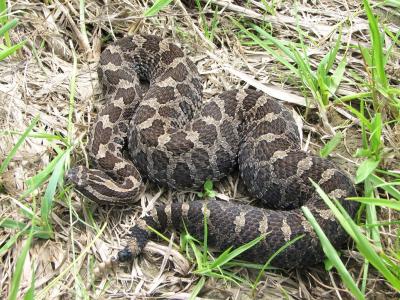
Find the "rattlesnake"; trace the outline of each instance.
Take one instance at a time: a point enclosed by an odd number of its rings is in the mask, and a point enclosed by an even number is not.
[[[297,127],[291,114],[281,103],[256,90],[248,89],[228,91],[206,101],[202,101],[202,82],[195,66],[179,47],[160,37],[139,35],[134,37],[125,37],[107,47],[102,53],[98,70],[98,74],[107,103],[99,114],[90,133],[88,149],[94,165],[93,170],[80,166],[71,169],[66,176],[82,194],[98,202],[125,204],[135,201],[143,190],[143,182],[141,175],[156,184],[174,189],[198,189],[208,180],[217,181],[226,176],[238,166],[240,175],[250,194],[258,199],[269,209],[215,200],[159,205],[147,216],[139,220],[131,230],[129,245],[118,254],[119,261],[124,261],[141,252],[150,235],[149,226],[162,231],[167,227],[181,228],[183,221],[192,236],[202,239],[205,212],[208,226],[208,244],[222,250],[230,246],[237,247],[264,234],[264,239],[241,257],[256,262],[264,262],[280,247],[297,236],[305,235],[273,260],[273,265],[283,267],[307,266],[323,260],[323,253],[316,235],[299,207],[306,204],[334,246],[338,247],[343,242],[345,234],[326,205],[315,192],[309,178],[318,183],[327,194],[339,200],[353,217],[357,205],[343,198],[356,194],[351,180],[329,160],[308,154],[299,148],[300,141]],[[123,155],[126,144],[129,151],[130,160]]]

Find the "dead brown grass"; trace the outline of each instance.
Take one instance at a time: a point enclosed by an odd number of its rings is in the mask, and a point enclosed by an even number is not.
[[[300,115],[306,100],[300,90],[298,80],[264,51],[255,46],[243,46],[235,34],[229,16],[238,19],[244,17],[271,23],[275,38],[297,40],[296,23],[311,36],[308,55],[315,65],[334,46],[336,27],[343,24],[343,41],[352,45],[369,44],[367,33],[368,25],[359,1],[274,1],[278,13],[273,16],[263,13],[261,2],[250,1],[245,5],[231,4],[224,0],[212,0],[220,9],[219,24],[213,44],[204,36],[197,10],[185,7],[178,1],[165,9],[155,17],[142,19],[143,12],[152,4],[134,0],[119,0],[111,1],[85,0],[86,36],[83,32],[79,18],[79,1],[11,1],[10,14],[20,17],[21,24],[11,35],[16,42],[26,38],[30,41],[19,54],[0,63],[0,127],[2,131],[24,131],[34,116],[41,116],[36,131],[67,134],[69,84],[72,71],[72,52],[76,52],[78,59],[76,106],[74,112],[74,139],[79,142],[74,154],[75,163],[84,163],[86,134],[97,108],[101,106],[96,71],[96,61],[99,57],[103,38],[112,39],[124,36],[129,32],[151,33],[171,38],[183,47],[195,62],[204,78],[205,96],[209,97],[223,90],[251,85],[293,106]],[[93,266],[113,255],[124,245],[124,235],[137,217],[147,212],[159,201],[171,201],[171,197],[190,198],[192,193],[165,191],[149,184],[138,205],[121,210],[98,206],[73,193],[70,201],[56,200],[51,217],[54,225],[54,238],[49,240],[35,239],[25,264],[22,279],[20,297],[25,293],[30,284],[32,268],[35,272],[36,298],[60,299],[79,298],[119,299],[132,298],[187,299],[198,278],[191,273],[191,264],[184,256],[162,242],[149,244],[143,257],[136,259],[132,267],[119,269],[96,282],[88,291],[85,287],[92,278]],[[325,272],[322,266],[287,272],[267,272],[257,287],[257,299],[350,299],[349,295],[335,272]],[[26,186],[26,180],[48,164],[54,155],[54,142],[36,138],[24,143],[1,179],[4,191],[0,196],[0,218],[27,221],[16,201]],[[350,117],[340,106],[332,106],[328,113],[330,126],[344,128],[346,142],[332,156],[353,174],[357,162],[352,156],[359,143],[359,128],[348,121]],[[201,294],[202,299],[250,299],[252,294],[249,288],[210,278]],[[16,260],[24,243],[23,237],[0,255],[0,293],[4,298],[8,294]],[[362,79],[367,77],[361,57],[354,52],[349,58],[348,71],[337,95],[349,95],[362,89]],[[312,116],[306,120],[299,116],[299,123],[305,131],[304,145],[317,151],[328,134],[319,122],[314,122]],[[386,283],[372,271],[367,288],[370,299],[394,299],[398,297]],[[219,196],[249,201],[234,174],[218,185]],[[343,253],[343,257],[355,277],[361,276],[362,261],[357,252],[349,250]],[[399,171],[399,155],[394,152],[399,145],[399,133],[390,133],[386,136],[392,154],[386,162]],[[383,22],[395,32],[400,29],[399,13],[384,7],[381,12]],[[0,146],[0,159],[5,158],[19,137],[15,135],[2,135]],[[388,72],[394,84],[399,85],[399,51],[388,62]],[[19,231],[0,229],[0,246],[4,246]],[[383,234],[389,244],[395,242],[397,234],[394,226]],[[242,276],[254,279],[256,273],[245,269],[237,269]],[[43,195],[41,190],[34,196],[21,201],[29,203]],[[385,211],[388,220],[394,217],[390,211]],[[360,79],[354,78],[353,73],[357,73]]]

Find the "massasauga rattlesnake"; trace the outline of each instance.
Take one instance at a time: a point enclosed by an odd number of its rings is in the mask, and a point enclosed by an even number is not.
[[[307,266],[322,260],[323,256],[318,239],[299,207],[306,204],[334,246],[338,246],[343,242],[345,234],[328,208],[315,192],[309,178],[318,183],[327,194],[338,199],[351,215],[355,214],[356,204],[343,198],[356,194],[351,180],[330,161],[304,152],[300,148],[299,134],[292,115],[282,104],[253,89],[227,91],[207,101],[202,102],[202,82],[195,66],[176,45],[156,36],[136,36],[123,38],[105,49],[101,56],[98,74],[107,103],[99,114],[90,134],[89,153],[94,165],[93,170],[82,166],[71,169],[67,176],[81,193],[98,202],[121,204],[133,202],[143,190],[142,176],[155,183],[175,189],[199,189],[207,179],[218,181],[238,166],[241,177],[251,195],[259,199],[268,209],[220,201],[198,201],[158,206],[150,215],[143,218],[131,229],[129,245],[118,256],[120,262],[140,253],[150,235],[147,225],[162,231],[167,227],[182,228],[182,220],[192,235],[202,240],[204,213],[207,213],[208,233],[208,243],[222,250],[231,246],[237,247],[263,234],[267,237],[241,256],[249,260],[263,263],[278,249],[288,241],[304,233],[303,237],[274,259],[273,265],[283,267]],[[124,159],[123,149],[127,144],[131,160]]]

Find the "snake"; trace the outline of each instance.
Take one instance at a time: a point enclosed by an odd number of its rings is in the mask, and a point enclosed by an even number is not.
[[[262,236],[259,242],[242,254],[239,258],[263,264],[282,247],[287,247],[273,258],[272,265],[283,268],[303,267],[317,264],[325,258],[317,235],[300,207],[307,207],[327,237],[335,248],[341,247],[348,236],[312,184],[311,179],[331,198],[336,198],[352,218],[358,209],[356,203],[345,199],[356,194],[351,178],[331,160],[301,150],[299,130],[290,110],[279,101],[253,88],[228,90],[208,99],[203,99],[203,82],[196,66],[180,47],[168,39],[153,35],[137,35],[122,38],[108,45],[101,53],[98,69],[98,76],[105,102],[90,130],[87,149],[92,164],[90,168],[80,165],[71,168],[65,175],[79,193],[101,204],[129,205],[137,202],[144,190],[146,180],[173,190],[200,190],[206,181],[217,182],[237,170],[248,194],[257,200],[257,204],[240,204],[233,200],[199,199],[192,201],[156,205],[148,214],[138,219],[129,232],[127,245],[114,259],[122,263],[139,255],[153,234],[151,228],[162,232],[169,228],[179,231],[184,227],[196,238],[202,241],[206,232],[208,245],[217,250],[240,247]],[[298,237],[293,244],[288,243]]]

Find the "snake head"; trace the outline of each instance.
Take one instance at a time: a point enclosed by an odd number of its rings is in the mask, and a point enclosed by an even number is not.
[[[78,166],[73,168],[69,169],[65,176],[66,182],[67,184],[70,183],[74,185],[76,190],[77,190],[82,194],[90,199],[95,199],[91,190],[90,189],[88,170],[86,167],[82,166]]]

